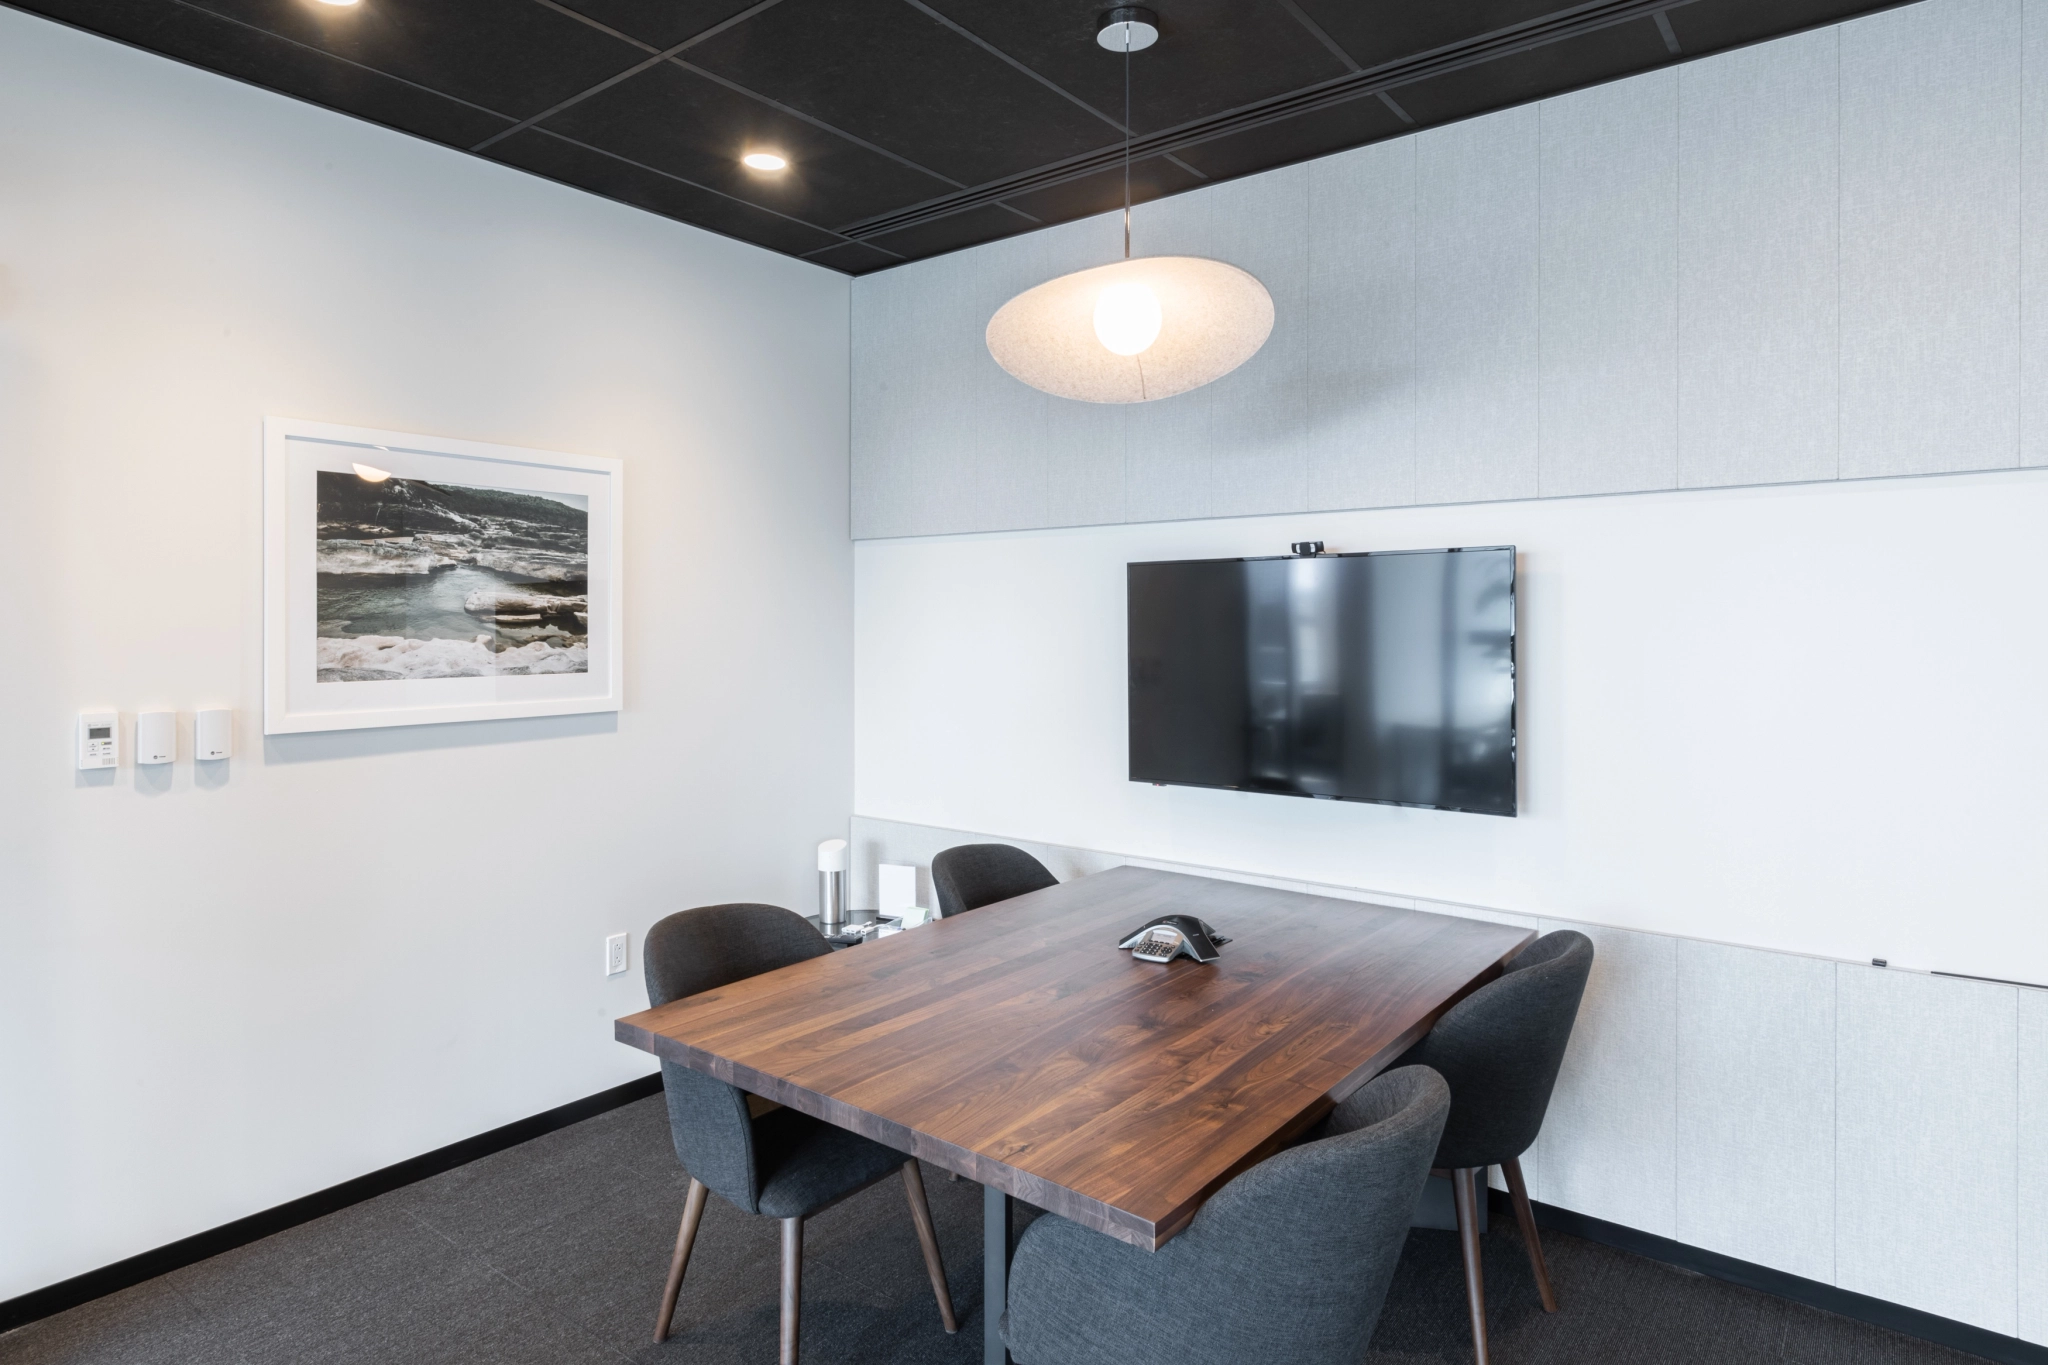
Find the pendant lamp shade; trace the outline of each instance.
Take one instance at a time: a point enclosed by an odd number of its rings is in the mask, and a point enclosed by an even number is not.
[[[1236,369],[1259,350],[1273,330],[1274,310],[1269,292],[1253,275],[1227,263],[1199,257],[1163,256],[1131,259],[1059,277],[1017,295],[997,311],[986,328],[986,344],[997,363],[1022,382],[1057,396],[1096,403],[1128,403],[1163,399],[1200,387]]]

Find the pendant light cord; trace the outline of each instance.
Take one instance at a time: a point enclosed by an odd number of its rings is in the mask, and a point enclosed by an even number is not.
[[[1124,82],[1125,86],[1124,119],[1126,136],[1124,152],[1124,259],[1130,260],[1131,213],[1130,164],[1132,135],[1131,116],[1131,42],[1132,24],[1127,18],[1123,25],[1124,55]]]

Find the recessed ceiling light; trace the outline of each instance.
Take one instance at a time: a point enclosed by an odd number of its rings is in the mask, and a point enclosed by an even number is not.
[[[783,156],[769,152],[751,152],[741,158],[743,164],[754,171],[775,172],[786,169],[788,162]]]
[[[350,7],[359,3],[359,0],[320,0],[321,3],[336,7]]]
[[[372,483],[385,481],[391,477],[390,472],[360,463],[352,463],[352,467],[357,476],[363,480]]]

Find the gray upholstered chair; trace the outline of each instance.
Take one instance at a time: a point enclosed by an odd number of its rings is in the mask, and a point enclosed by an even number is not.
[[[745,1212],[780,1219],[782,1252],[780,1358],[783,1365],[797,1362],[803,1224],[806,1218],[883,1179],[900,1172],[944,1327],[951,1334],[957,1327],[917,1161],[870,1139],[756,1098],[703,1073],[664,1059],[662,1069],[674,1146],[691,1180],[655,1330],[655,1342],[665,1341],[708,1194],[714,1192]],[[817,928],[790,910],[759,904],[724,904],[672,913],[648,930],[642,960],[651,1007],[832,952]]]
[[[1057,885],[1057,880],[1035,857],[1020,849],[1005,844],[972,844],[950,848],[937,855],[932,862],[932,878],[942,918]]]
[[[1384,1073],[1337,1108],[1317,1139],[1280,1152],[1237,1176],[1206,1202],[1184,1232],[1151,1253],[1054,1216],[1040,1216],[1020,1239],[1011,1273],[1004,1336],[1018,1365],[1326,1365],[1363,1358],[1452,1101],[1443,1079],[1424,1067]]]
[[[1562,930],[1540,938],[1506,964],[1503,975],[1453,1006],[1396,1065],[1427,1065],[1442,1074],[1451,1088],[1452,1109],[1432,1166],[1452,1179],[1476,1361],[1488,1365],[1489,1357],[1477,1218],[1488,1166],[1502,1166],[1545,1312],[1558,1310],[1518,1159],[1540,1131],[1594,958],[1593,944],[1584,934]]]

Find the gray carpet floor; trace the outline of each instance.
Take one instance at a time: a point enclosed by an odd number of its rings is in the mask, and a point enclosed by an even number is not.
[[[711,1199],[669,1343],[653,1346],[650,1329],[686,1185],[656,1096],[0,1337],[4,1365],[384,1365],[570,1365],[627,1362],[751,1365],[776,1359],[778,1228]],[[1977,1359],[1560,1234],[1545,1239],[1563,1311],[1542,1314],[1514,1227],[1497,1219],[1485,1252],[1497,1365],[1639,1365],[1643,1362],[1785,1362],[1800,1365],[1963,1365]],[[802,1345],[807,1361],[972,1365],[980,1351],[980,1187],[927,1168],[926,1182],[962,1327],[955,1337],[942,1333],[899,1182],[886,1182],[823,1214],[807,1228]],[[1470,1359],[1456,1241],[1450,1232],[1412,1232],[1372,1346],[1370,1365],[1460,1365]]]

